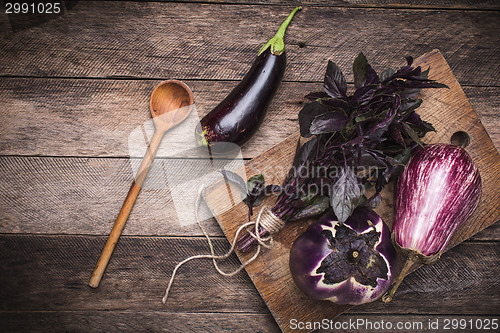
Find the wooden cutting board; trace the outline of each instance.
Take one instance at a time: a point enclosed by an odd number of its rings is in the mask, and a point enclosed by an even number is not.
[[[454,246],[494,223],[500,219],[500,187],[498,175],[500,171],[500,156],[443,56],[437,49],[415,60],[414,66],[420,65],[424,69],[430,68],[430,78],[447,85],[451,89],[427,89],[422,92],[423,105],[417,110],[423,119],[432,123],[438,132],[428,134],[424,141],[428,143],[449,143],[452,135],[458,131],[465,131],[470,137],[470,144],[467,149],[480,171],[483,185],[483,193],[480,205],[464,227],[457,232],[448,249]],[[317,301],[309,299],[295,287],[288,268],[289,250],[293,242],[313,220],[288,225],[274,237],[274,247],[261,253],[258,259],[247,266],[246,270],[283,332],[291,332],[291,320],[306,322],[319,322],[324,319],[333,319],[351,307],[341,306],[325,301]],[[245,170],[239,170],[240,175],[246,172],[247,177],[263,172],[267,184],[281,184],[293,160],[298,134],[294,134],[276,146],[245,164]],[[229,241],[233,240],[237,228],[247,221],[248,210],[245,204],[227,200],[231,187],[222,181],[206,189],[204,196],[205,200]],[[388,225],[392,228],[393,210],[393,187],[390,183],[383,192],[383,204],[376,209]],[[239,258],[243,262],[249,259],[251,255],[238,253]],[[263,203],[271,206],[276,198],[269,198]],[[293,332],[309,332],[310,330],[293,330]],[[232,197],[239,198],[240,194],[235,192]],[[397,303],[397,292],[393,301]],[[385,304],[379,300],[381,308]]]

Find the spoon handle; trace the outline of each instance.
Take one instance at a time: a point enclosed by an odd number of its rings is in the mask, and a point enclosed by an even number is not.
[[[112,229],[109,235],[106,243],[90,279],[89,286],[96,288],[98,287],[111,256],[121,234],[123,228],[133,207],[137,197],[143,184],[153,160],[164,133],[165,132],[156,130],[154,133],[145,155],[142,161],[138,171],[125,200]]]

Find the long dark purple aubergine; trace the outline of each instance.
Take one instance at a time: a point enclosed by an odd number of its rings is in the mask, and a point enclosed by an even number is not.
[[[481,180],[479,172],[468,153],[461,147],[445,144],[433,144],[420,149],[413,155],[400,176],[397,184],[395,202],[395,214],[393,226],[393,243],[408,258],[391,291],[382,297],[384,302],[391,301],[396,290],[406,275],[415,263],[429,264],[435,262],[446,249],[455,232],[463,225],[476,209],[481,197]]]
[[[285,72],[286,62],[286,55],[284,41],[285,32],[294,15],[302,7],[296,7],[282,24],[274,37],[267,42],[260,50],[250,70],[241,81],[224,100],[205,116],[201,120],[195,131],[196,139],[200,145],[208,147],[211,152],[220,153],[232,150],[248,141],[255,133],[263,121],[269,105],[277,90]]]

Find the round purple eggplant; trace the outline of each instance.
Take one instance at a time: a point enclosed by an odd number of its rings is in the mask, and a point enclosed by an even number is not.
[[[196,139],[201,146],[205,146],[215,153],[222,153],[241,146],[251,138],[262,124],[268,108],[282,80],[286,65],[286,57],[284,41],[284,35],[287,27],[294,15],[302,7],[296,7],[290,14],[280,27],[276,35],[261,48],[250,70],[245,76],[223,101],[218,104],[214,109],[201,119],[200,123],[195,132]]]
[[[297,238],[291,248],[289,265],[292,276],[296,284],[305,294],[314,299],[331,301],[337,304],[348,304],[355,305],[375,301],[385,293],[391,284],[396,263],[396,252],[391,242],[390,231],[379,215],[369,208],[359,206],[343,224],[339,222],[332,211],[324,215]]]

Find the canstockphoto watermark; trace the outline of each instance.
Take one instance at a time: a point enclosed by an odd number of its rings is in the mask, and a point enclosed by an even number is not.
[[[344,321],[335,321],[337,320],[324,319],[320,321],[299,321],[295,319],[290,319],[290,329],[295,330],[350,330],[354,331],[381,330],[411,330],[420,331],[424,329],[424,323],[421,321],[400,321],[396,322],[381,320],[376,321],[360,318],[356,319],[351,319]]]
[[[446,318],[440,317],[438,318],[429,318],[425,320],[372,320],[365,318],[360,318],[344,320],[338,320],[324,319],[320,321],[300,321],[296,319],[291,319],[289,324],[290,330],[320,330],[360,332],[373,331],[415,332],[430,331],[449,331],[454,332],[460,330],[487,331],[496,331],[499,327],[499,318],[480,318],[464,317]]]

